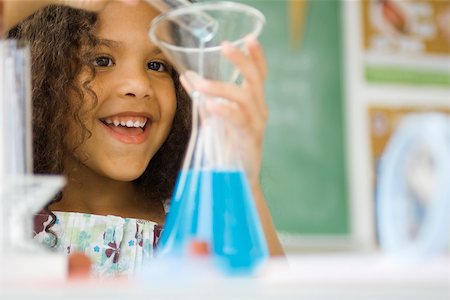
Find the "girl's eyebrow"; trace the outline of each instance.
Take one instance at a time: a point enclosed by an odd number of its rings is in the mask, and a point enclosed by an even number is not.
[[[98,39],[98,44],[104,46],[111,48],[118,48],[123,45],[123,43],[118,41],[117,41],[101,38]]]
[[[120,42],[121,41],[109,40],[111,39],[98,38],[98,45],[103,46],[105,46],[109,48],[118,48],[123,47],[124,43]],[[154,47],[151,52],[152,55],[157,55],[162,54],[162,52],[159,47]]]

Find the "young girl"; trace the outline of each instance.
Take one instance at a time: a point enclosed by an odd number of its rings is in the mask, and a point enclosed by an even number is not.
[[[166,209],[164,205],[170,197],[184,154],[190,131],[190,101],[180,82],[178,74],[161,52],[148,38],[149,23],[160,13],[147,3],[136,1],[81,1],[65,1],[69,6],[47,6],[51,1],[35,1],[25,9],[21,1],[5,1],[6,26],[11,28],[7,37],[24,40],[30,43],[32,60],[34,147],[34,168],[36,173],[53,174],[64,174],[67,179],[67,186],[47,207],[48,214],[39,214],[36,218],[36,240],[65,253],[82,252],[92,259],[92,273],[97,276],[130,275],[152,257],[164,223]],[[222,51],[240,70],[245,80],[242,86],[202,80],[196,88],[207,94],[228,99],[236,105],[213,104],[209,109],[240,128],[245,156],[243,160],[271,254],[278,255],[283,253],[275,232],[259,181],[264,129],[267,118],[267,109],[264,98],[265,61],[262,50],[254,38],[248,38],[249,56],[227,44]],[[23,20],[12,28],[13,22]]]

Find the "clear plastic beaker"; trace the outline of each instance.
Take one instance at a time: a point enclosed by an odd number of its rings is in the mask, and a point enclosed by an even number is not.
[[[17,41],[13,40],[1,40],[0,43],[0,177],[7,176],[20,175],[31,172],[32,168],[32,163],[31,106],[31,86],[29,48]]]
[[[15,40],[0,40],[0,252],[5,255],[22,251],[27,252],[38,251],[36,246],[32,245],[33,221],[34,215],[44,207],[64,184],[64,178],[59,176],[38,176],[32,175],[32,157],[31,78],[30,73],[31,65],[30,60],[29,47]]]
[[[184,161],[172,199],[170,210],[159,246],[158,253],[159,257],[182,257],[189,256],[193,244],[201,243],[207,246],[217,266],[229,274],[249,274],[267,258],[268,254],[267,246],[244,169],[237,149],[239,132],[220,118],[209,113],[205,107],[206,101],[228,101],[220,98],[213,99],[192,89],[191,94],[193,115],[192,134]],[[152,23],[150,31],[151,40],[158,45],[188,82],[199,77],[226,82],[233,82],[239,77],[239,71],[222,54],[221,43],[227,41],[245,52],[245,37],[249,35],[258,36],[263,28],[265,18],[259,11],[246,5],[228,2],[199,3],[174,9],[156,18]],[[214,27],[190,28],[180,24],[180,19],[193,19],[206,15],[214,20]]]

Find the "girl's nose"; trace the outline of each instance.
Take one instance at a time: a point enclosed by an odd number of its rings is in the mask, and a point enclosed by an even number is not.
[[[152,89],[149,76],[145,69],[133,68],[121,73],[119,78],[120,82],[118,89],[119,97],[130,97],[138,99],[151,98],[153,94],[153,89]]]

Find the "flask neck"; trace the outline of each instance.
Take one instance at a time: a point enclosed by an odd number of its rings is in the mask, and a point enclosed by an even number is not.
[[[192,133],[189,144],[187,155],[183,169],[208,170],[241,170],[242,166],[240,159],[239,151],[236,151],[237,147],[237,133],[235,128],[226,122],[220,117],[210,112],[206,106],[207,101],[227,101],[227,100],[216,98],[209,98],[198,93],[193,99],[192,112]]]

